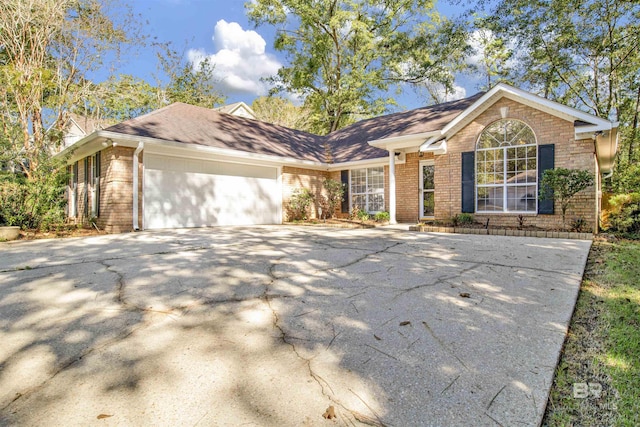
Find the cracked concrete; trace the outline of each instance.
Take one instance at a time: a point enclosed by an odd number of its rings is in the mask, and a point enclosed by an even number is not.
[[[389,230],[344,230],[285,227],[248,227],[161,231],[74,239],[4,243],[0,250],[0,424],[19,425],[363,425],[538,425],[541,420],[553,372],[575,301],[590,242],[493,236],[423,234]],[[329,405],[336,407],[337,420],[329,421],[321,417]]]

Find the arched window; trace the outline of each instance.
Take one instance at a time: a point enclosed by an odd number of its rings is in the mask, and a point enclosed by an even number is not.
[[[514,212],[518,213],[537,212],[537,145],[535,136],[531,128],[521,121],[512,119],[504,119],[493,123],[485,128],[478,140],[476,147],[476,212]]]

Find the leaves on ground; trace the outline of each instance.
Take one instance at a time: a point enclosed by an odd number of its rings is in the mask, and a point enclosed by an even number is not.
[[[326,410],[323,415],[323,418],[331,420],[336,418],[335,410],[334,406],[329,406]]]

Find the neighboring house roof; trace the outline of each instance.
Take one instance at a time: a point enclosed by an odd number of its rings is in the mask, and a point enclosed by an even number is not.
[[[235,102],[237,103],[230,104],[223,106],[215,108],[213,110],[241,117],[249,118],[253,119],[257,119],[255,112],[248,105],[243,102]]]
[[[386,139],[409,135],[420,134],[439,130],[461,113],[483,95],[482,92],[467,98],[435,105],[363,120],[332,133],[327,136],[327,141],[332,150],[334,161],[338,163],[342,162],[364,160],[388,156],[388,151],[368,145],[369,141]]]
[[[155,138],[160,140],[235,150],[245,152],[286,157],[317,162],[325,162],[325,154],[321,137],[260,121],[235,116],[204,108],[182,103],[175,103],[145,115],[119,123],[106,129],[106,131],[135,136]]]
[[[69,113],[70,118],[82,132],[86,135],[90,134],[94,131],[104,129],[108,127],[114,123],[106,120],[102,120],[93,118],[86,116],[73,113]]]

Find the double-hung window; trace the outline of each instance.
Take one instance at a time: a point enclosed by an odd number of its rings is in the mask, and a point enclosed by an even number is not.
[[[481,134],[476,146],[476,212],[502,212],[533,213],[537,212],[537,146],[535,136],[531,128],[521,121],[512,119],[502,119],[488,126]]]
[[[385,207],[384,198],[384,167],[376,167],[351,170],[351,208],[357,207],[369,213],[374,213],[384,211]]]

